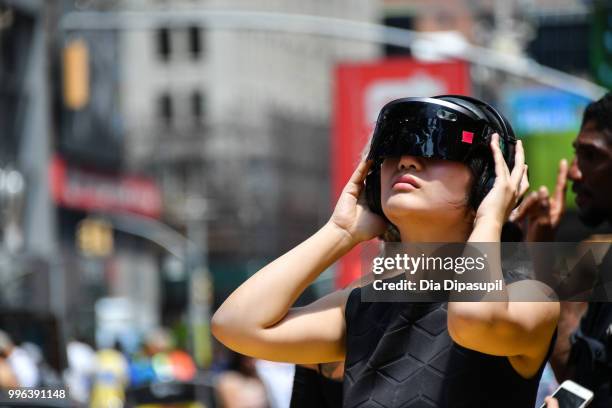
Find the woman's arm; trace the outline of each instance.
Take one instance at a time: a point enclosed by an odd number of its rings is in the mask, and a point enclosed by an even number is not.
[[[522,281],[507,286],[499,301],[491,302],[448,302],[448,324],[449,332],[454,341],[465,347],[493,355],[525,357],[539,363],[531,366],[538,367],[546,352],[559,315],[559,302],[550,302],[533,281]],[[491,143],[496,167],[496,178],[494,187],[485,198],[479,208],[475,220],[475,225],[468,242],[487,242],[491,249],[488,254],[489,271],[494,279],[502,279],[499,242],[503,223],[518,200],[528,187],[522,144],[518,142],[516,151],[515,166],[510,174],[499,148],[498,136],[494,136]],[[519,302],[511,300],[518,298],[525,299],[525,291],[532,293],[534,301],[541,292],[541,302]]]
[[[343,191],[329,222],[307,240],[260,270],[233,292],[215,313],[212,320],[212,331],[216,338],[230,348],[240,353],[269,360],[299,363],[314,363],[344,360],[344,307],[349,290],[337,291],[304,307],[290,308],[302,292],[327,268],[357,244],[383,232],[385,227],[384,221],[367,210],[362,197],[363,183],[371,162],[362,162],[355,171]]]
[[[301,244],[259,271],[232,293],[213,316],[212,325],[213,335],[228,347],[240,353],[264,359],[299,363],[327,361],[334,361],[345,358],[342,343],[344,328],[343,306],[347,295],[344,291],[335,292],[304,307],[289,309],[306,287],[324,270],[353,247],[345,233],[327,223],[323,228]]]

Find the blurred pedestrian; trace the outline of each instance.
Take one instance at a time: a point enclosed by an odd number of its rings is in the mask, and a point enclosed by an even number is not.
[[[0,354],[0,389],[8,389],[15,388],[19,386],[17,379],[10,365],[6,359]]]
[[[127,360],[120,350],[118,344],[113,348],[99,350],[96,354],[96,366],[90,399],[90,408],[120,408],[124,406],[125,400],[125,390],[128,384],[129,376],[129,368]]]
[[[40,375],[36,364],[27,352],[23,349],[15,345],[7,333],[1,330],[0,331],[0,355],[4,357],[11,368],[15,376],[20,387],[36,387],[39,385]]]
[[[255,363],[255,359],[231,351],[229,363],[227,370],[218,376],[216,388],[222,408],[271,408],[263,381],[257,374]]]
[[[77,338],[68,342],[66,349],[68,366],[64,374],[64,378],[70,394],[71,398],[78,402],[83,404],[88,402],[96,366],[96,360],[95,351],[83,338]]]
[[[158,327],[148,332],[145,337],[144,344],[144,351],[149,357],[153,357],[156,353],[167,352],[174,348],[174,341],[172,336],[168,329],[162,327]]]
[[[295,365],[288,363],[273,362],[267,360],[255,359],[255,368],[258,375],[264,384],[271,408],[288,408],[290,403],[292,391],[292,386],[295,370]]]
[[[612,224],[612,92],[586,106],[579,133],[573,143],[575,155],[570,167],[564,159],[559,164],[556,187],[552,197],[544,186],[530,194],[519,208],[510,217],[517,223],[527,222],[527,241],[550,241],[554,239],[564,211],[565,195],[568,177],[572,182],[572,189],[576,194],[579,219],[588,226],[597,226],[606,221]],[[593,391],[595,397],[589,406],[593,408],[612,407],[612,305],[608,294],[600,290],[612,282],[612,250],[609,249],[599,265],[594,295],[601,301],[592,302],[562,302],[557,343],[551,358],[551,363],[559,382],[570,379]],[[601,302],[604,296],[607,302]]]
[[[38,345],[31,342],[24,342],[21,346],[23,349],[30,357],[35,364],[38,370],[40,379],[39,384],[42,387],[55,388],[59,388],[63,385],[57,372],[49,365],[45,359],[41,349]]]

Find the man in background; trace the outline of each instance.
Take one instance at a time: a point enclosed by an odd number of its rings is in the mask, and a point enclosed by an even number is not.
[[[572,189],[576,195],[579,219],[587,226],[594,227],[608,221],[612,226],[612,93],[608,93],[599,100],[588,105],[584,113],[580,131],[573,143],[575,154],[569,168],[565,159],[560,162],[556,188],[551,198],[545,186],[529,195],[519,209],[512,214],[511,221],[518,222],[527,221],[526,240],[532,242],[553,241],[564,210],[566,183],[568,177],[572,182]],[[562,302],[557,341],[550,363],[559,382],[570,379],[593,391],[595,395],[590,408],[612,407],[612,302]],[[599,282],[610,282],[605,276],[612,274],[612,250],[608,250],[598,267]]]

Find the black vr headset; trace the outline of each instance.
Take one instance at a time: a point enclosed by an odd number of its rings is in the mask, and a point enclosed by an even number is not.
[[[430,98],[424,97],[404,98],[391,101],[382,108],[377,120],[367,159],[375,160],[366,179],[365,193],[368,205],[371,211],[384,217],[381,204],[380,167],[385,158],[405,155],[452,160],[467,164],[473,172],[475,179],[470,205],[475,209],[493,186],[495,177],[495,167],[489,144],[493,133],[498,133],[500,137],[500,147],[504,158],[510,170],[513,169],[516,140],[513,130],[507,120],[491,106],[475,98],[459,95],[443,95]]]

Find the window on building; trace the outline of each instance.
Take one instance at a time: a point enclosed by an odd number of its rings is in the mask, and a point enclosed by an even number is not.
[[[192,92],[190,97],[191,113],[194,121],[196,125],[200,125],[203,123],[204,115],[204,99],[203,95],[200,90],[196,90]]]
[[[199,59],[202,53],[202,46],[201,31],[200,27],[194,26],[188,27],[188,34],[189,50],[190,54],[193,59]]]
[[[391,16],[384,17],[383,24],[386,26],[396,28],[412,30],[414,25],[414,17],[407,15],[395,15]],[[384,47],[384,52],[385,56],[407,56],[411,55],[410,48],[406,47],[401,47],[393,45],[385,44]]]
[[[174,116],[172,99],[169,93],[164,93],[159,97],[158,104],[158,117],[161,122],[168,126],[172,124],[173,116]]]
[[[157,49],[159,57],[164,61],[168,61],[170,59],[171,51],[171,45],[170,30],[164,27],[157,30],[156,34],[157,38]]]

